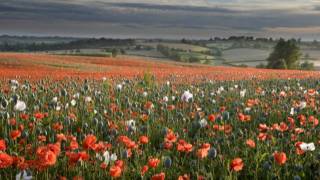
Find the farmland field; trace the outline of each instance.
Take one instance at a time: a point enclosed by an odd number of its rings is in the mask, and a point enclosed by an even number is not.
[[[156,43],[140,43],[143,45],[150,46],[154,48],[155,48],[160,44],[167,47],[176,49],[180,49],[185,51],[189,51],[198,52],[208,51],[209,49],[204,47],[193,45],[186,44],[182,43],[178,43],[162,42],[158,42]]]
[[[105,76],[110,77],[126,77],[133,78],[138,76],[142,77],[145,72],[149,72],[154,75],[157,79],[162,80],[173,78],[177,78],[177,80],[182,81],[188,80],[188,82],[197,81],[204,79],[221,80],[238,80],[251,78],[264,79],[270,79],[303,78],[320,77],[320,72],[314,71],[284,70],[270,70],[250,68],[236,68],[217,66],[212,66],[173,62],[171,61],[152,61],[145,59],[129,58],[131,57],[119,58],[95,57],[75,56],[39,54],[21,53],[0,53],[0,78],[14,78],[16,77],[38,79],[48,77],[55,79],[62,79],[66,77],[99,78],[99,79]]]
[[[10,53],[0,53],[0,179],[15,179],[20,177],[38,179],[174,179],[218,179],[222,177],[226,179],[292,179],[297,176],[306,179],[320,179],[319,122],[319,83],[320,71],[270,70],[247,68],[216,67],[164,61],[152,61],[143,59],[65,56],[42,54]]]
[[[255,49],[243,48],[237,48],[239,49],[234,49],[223,51],[224,58],[228,61],[242,61],[259,60],[266,60],[271,52],[266,50]]]

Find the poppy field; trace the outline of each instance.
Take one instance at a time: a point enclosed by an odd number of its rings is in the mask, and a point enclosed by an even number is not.
[[[143,73],[143,69],[136,71],[129,76],[112,76],[98,72],[94,77],[86,78],[86,72],[78,72],[68,78],[62,78],[42,76],[13,76],[9,72],[14,73],[18,67],[7,68],[0,81],[0,179],[151,179],[155,180],[170,179],[188,180],[195,179],[320,179],[320,161],[319,89],[318,72],[260,70],[232,68],[228,71],[222,68],[219,73],[213,71],[221,67],[186,67],[186,75],[177,73],[160,75],[161,71],[153,71],[152,65],[149,73]],[[160,68],[182,68],[182,65],[162,64]],[[95,62],[100,62],[100,59],[90,59]],[[12,60],[16,55],[9,54]],[[142,75],[135,74],[141,70]],[[237,73],[241,77],[234,77]],[[35,60],[38,56],[32,55]],[[140,69],[134,66],[133,70]]]

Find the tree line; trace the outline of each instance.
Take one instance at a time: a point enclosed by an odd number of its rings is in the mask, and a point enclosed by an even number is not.
[[[77,40],[69,42],[53,43],[20,43],[10,44],[6,42],[0,44],[0,51],[7,52],[24,52],[41,51],[60,50],[70,50],[74,49],[91,48],[96,48],[108,46],[130,46],[135,44],[135,41],[132,39],[111,39],[101,38],[97,39],[95,38],[91,38],[89,39],[85,39]]]

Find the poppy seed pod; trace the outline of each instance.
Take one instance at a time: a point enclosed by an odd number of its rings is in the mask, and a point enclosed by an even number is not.
[[[270,162],[267,161],[263,163],[263,166],[264,170],[271,170],[272,166]]]
[[[217,150],[215,148],[211,147],[208,152],[208,157],[212,159],[216,158],[217,154]]]
[[[295,175],[293,179],[294,180],[301,180],[301,177],[299,175]]]
[[[170,168],[172,164],[172,159],[170,157],[166,157],[164,161],[164,165],[166,168]]]

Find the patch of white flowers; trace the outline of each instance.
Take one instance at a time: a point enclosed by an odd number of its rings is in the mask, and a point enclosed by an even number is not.
[[[26,108],[26,103],[23,101],[17,100],[17,102],[14,107],[15,112],[16,111],[20,111],[20,112],[25,110]]]
[[[300,144],[300,146],[301,150],[306,151],[314,151],[315,150],[315,146],[314,143],[304,143]]]
[[[187,91],[184,92],[181,97],[181,100],[185,102],[189,102],[189,99],[190,101],[193,97],[193,94],[190,93],[188,89]]]

